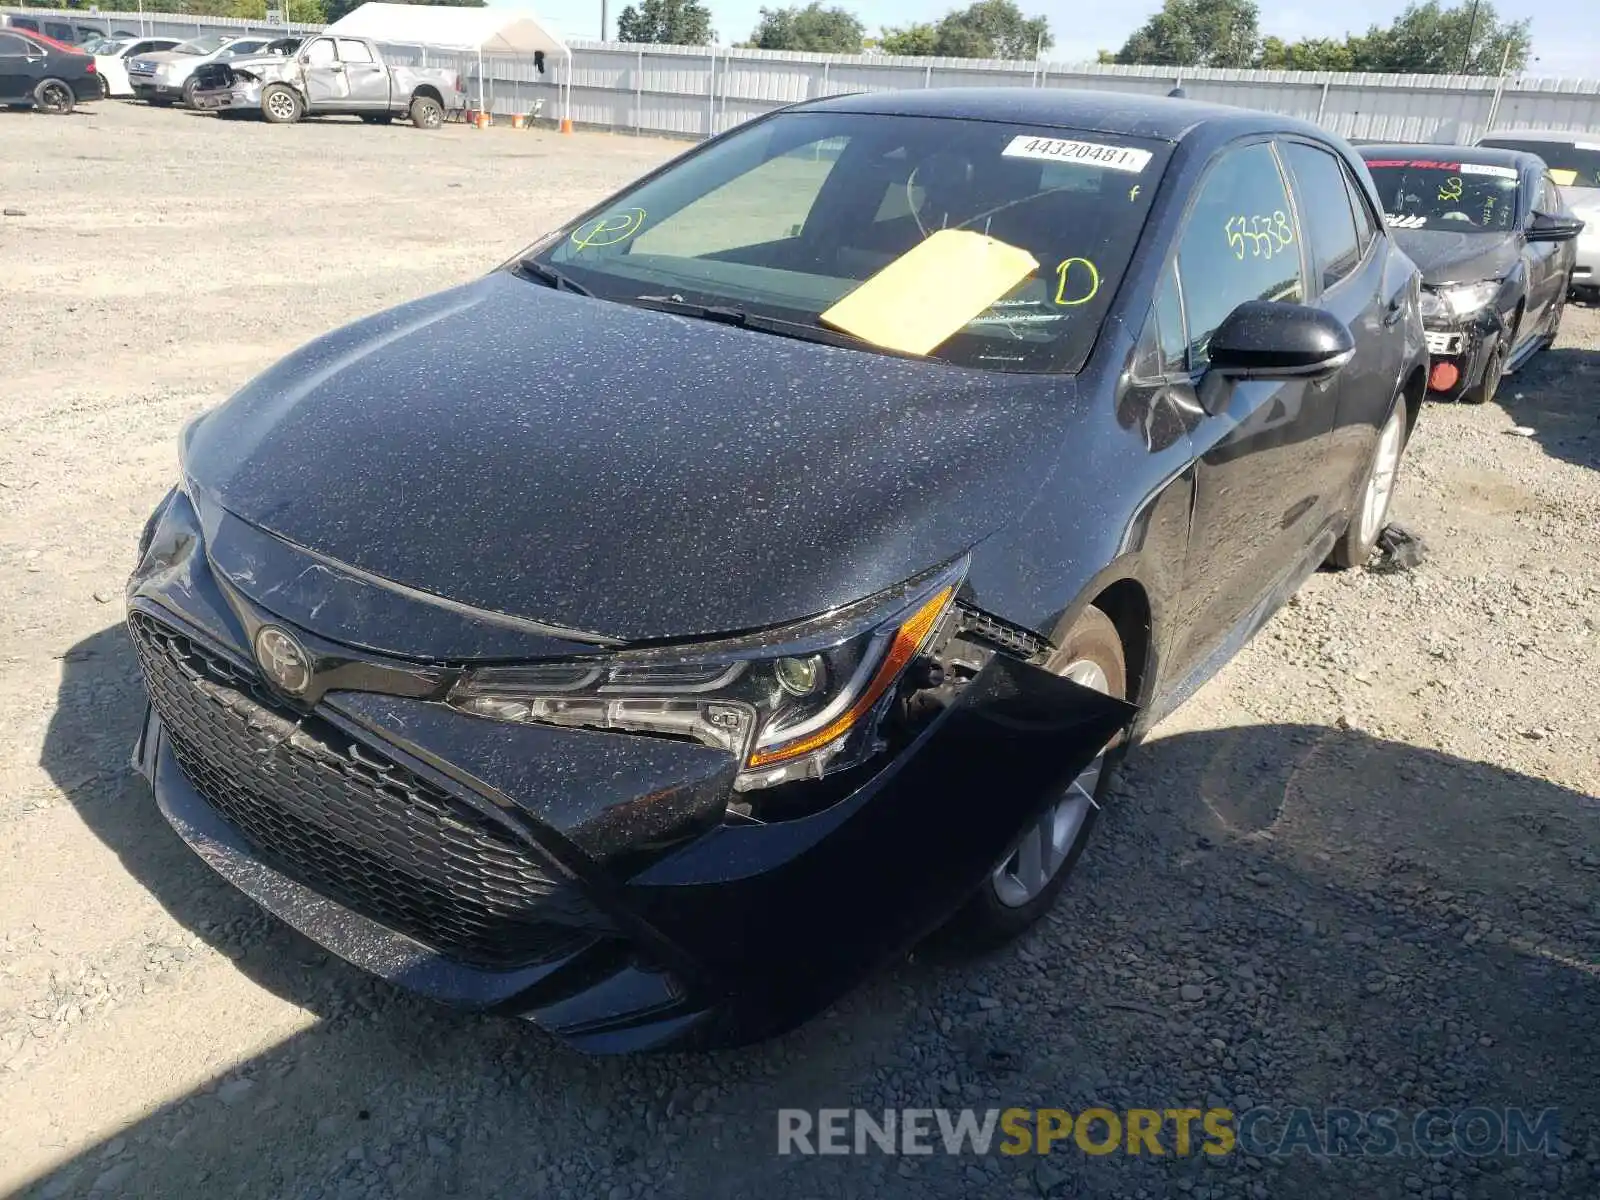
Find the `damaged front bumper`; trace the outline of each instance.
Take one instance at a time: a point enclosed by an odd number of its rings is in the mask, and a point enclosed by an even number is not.
[[[1425,322],[1425,336],[1430,359],[1429,391],[1436,399],[1457,400],[1465,393],[1481,385],[1483,373],[1488,364],[1493,348],[1501,342],[1503,327],[1498,316],[1491,311],[1458,322],[1431,318]]]
[[[192,533],[159,538],[164,557],[130,585],[130,628],[153,701],[135,756],[169,822],[211,867],[334,954],[438,1001],[525,1017],[590,1052],[737,1044],[781,1032],[819,1011],[879,963],[941,923],[986,878],[1028,821],[1131,720],[1131,707],[999,654],[897,752],[832,784],[822,805],[789,819],[757,821],[730,807],[737,760],[709,747],[649,736],[504,724],[467,715],[429,698],[426,667],[349,649],[333,685],[311,708],[298,709],[264,686],[246,648],[258,610],[211,570],[194,512],[180,493],[163,521],[192,523]]]
[[[193,106],[200,111],[220,111],[224,110],[251,111],[259,110],[262,86],[260,82],[238,79],[230,85],[196,89],[191,99]]]

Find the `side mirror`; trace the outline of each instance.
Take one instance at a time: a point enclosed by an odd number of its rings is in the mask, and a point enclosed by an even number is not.
[[[1339,319],[1319,309],[1299,304],[1252,300],[1238,305],[1213,333],[1208,346],[1209,371],[1229,379],[1325,379],[1339,370],[1353,356],[1354,344],[1350,331]]]
[[[1585,227],[1585,222],[1577,218],[1535,211],[1527,229],[1527,240],[1531,242],[1556,242],[1569,241],[1577,238]]]

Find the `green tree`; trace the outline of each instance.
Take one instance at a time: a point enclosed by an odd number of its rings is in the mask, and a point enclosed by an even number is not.
[[[1254,0],[1166,0],[1164,6],[1130,37],[1116,56],[1116,62],[1126,64],[1215,67],[1249,67],[1256,61],[1259,41],[1259,10]]]
[[[1280,38],[1269,36],[1263,40],[1258,66],[1269,69],[1308,71],[1354,71],[1355,50],[1358,39],[1310,38],[1287,44]]]
[[[748,44],[754,48],[813,52],[858,53],[862,50],[865,32],[864,24],[852,13],[840,7],[823,8],[819,0],[813,0],[808,6],[760,10],[760,20]]]
[[[1452,8],[1445,8],[1437,0],[1413,3],[1385,30],[1373,25],[1363,37],[1350,39],[1353,44],[1354,70],[1435,74],[1459,72],[1494,75],[1500,71],[1502,58],[1509,46],[1508,69],[1518,72],[1527,64],[1531,41],[1529,20],[1502,21],[1490,0],[1466,0]]]
[[[950,12],[936,24],[915,24],[904,28],[886,29],[880,47],[886,54],[981,58],[1026,59],[1055,44],[1046,17],[1025,17],[1014,0],[979,0],[965,9]]]
[[[1026,18],[1013,0],[979,0],[966,9],[950,13],[938,23],[939,54],[954,57],[971,57],[1017,59],[1033,58],[1042,49],[1047,49],[1054,44],[1046,17]]]
[[[885,27],[878,47],[884,54],[902,56],[932,56],[938,54],[938,31],[932,23],[920,23],[898,28]]]
[[[706,45],[715,40],[709,10],[698,0],[641,0],[637,6],[630,4],[618,16],[617,39],[623,42],[687,45]]]

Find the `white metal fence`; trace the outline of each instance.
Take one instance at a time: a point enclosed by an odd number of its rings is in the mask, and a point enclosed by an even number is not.
[[[1163,94],[1180,83],[1191,99],[1269,110],[1308,119],[1349,138],[1468,143],[1491,127],[1566,129],[1600,135],[1600,80],[1359,74],[1070,65],[1057,63],[823,55],[704,47],[646,46],[573,40],[571,116],[579,125],[700,139],[790,102],[849,92],[949,86],[1077,88]],[[540,98],[546,118],[560,115],[560,90],[568,64],[552,57],[541,76],[530,59],[486,54],[483,60],[488,108],[497,113],[529,112]],[[259,21],[165,13],[122,13],[6,8],[1,10],[109,27],[178,37],[208,32],[282,31]],[[454,56],[415,47],[391,47],[404,60],[456,65],[474,99],[477,95],[477,56]],[[318,26],[294,26],[294,32],[314,32]]]

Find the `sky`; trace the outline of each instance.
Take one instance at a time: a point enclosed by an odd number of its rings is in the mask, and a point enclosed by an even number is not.
[[[1529,74],[1600,77],[1600,21],[1595,17],[1596,0],[1493,0],[1501,19],[1532,18],[1533,54],[1539,60],[1530,64]],[[1057,43],[1049,57],[1060,62],[1092,61],[1098,49],[1118,49],[1132,31],[1161,6],[1161,0],[1126,0],[1118,4],[1084,3],[1080,0],[1019,0],[1025,14],[1048,16]],[[1261,33],[1290,40],[1310,36],[1341,36],[1391,21],[1405,7],[1405,0],[1339,0],[1338,4],[1311,0],[1259,0]],[[937,18],[954,7],[964,7],[965,0],[822,0],[854,11],[874,34],[883,25],[900,25]],[[600,0],[489,0],[497,6],[532,8],[565,34],[577,38],[593,38],[599,35]],[[747,40],[763,7],[782,7],[805,0],[706,0],[721,44]],[[609,21],[614,35],[616,17],[628,0],[608,0]]]

